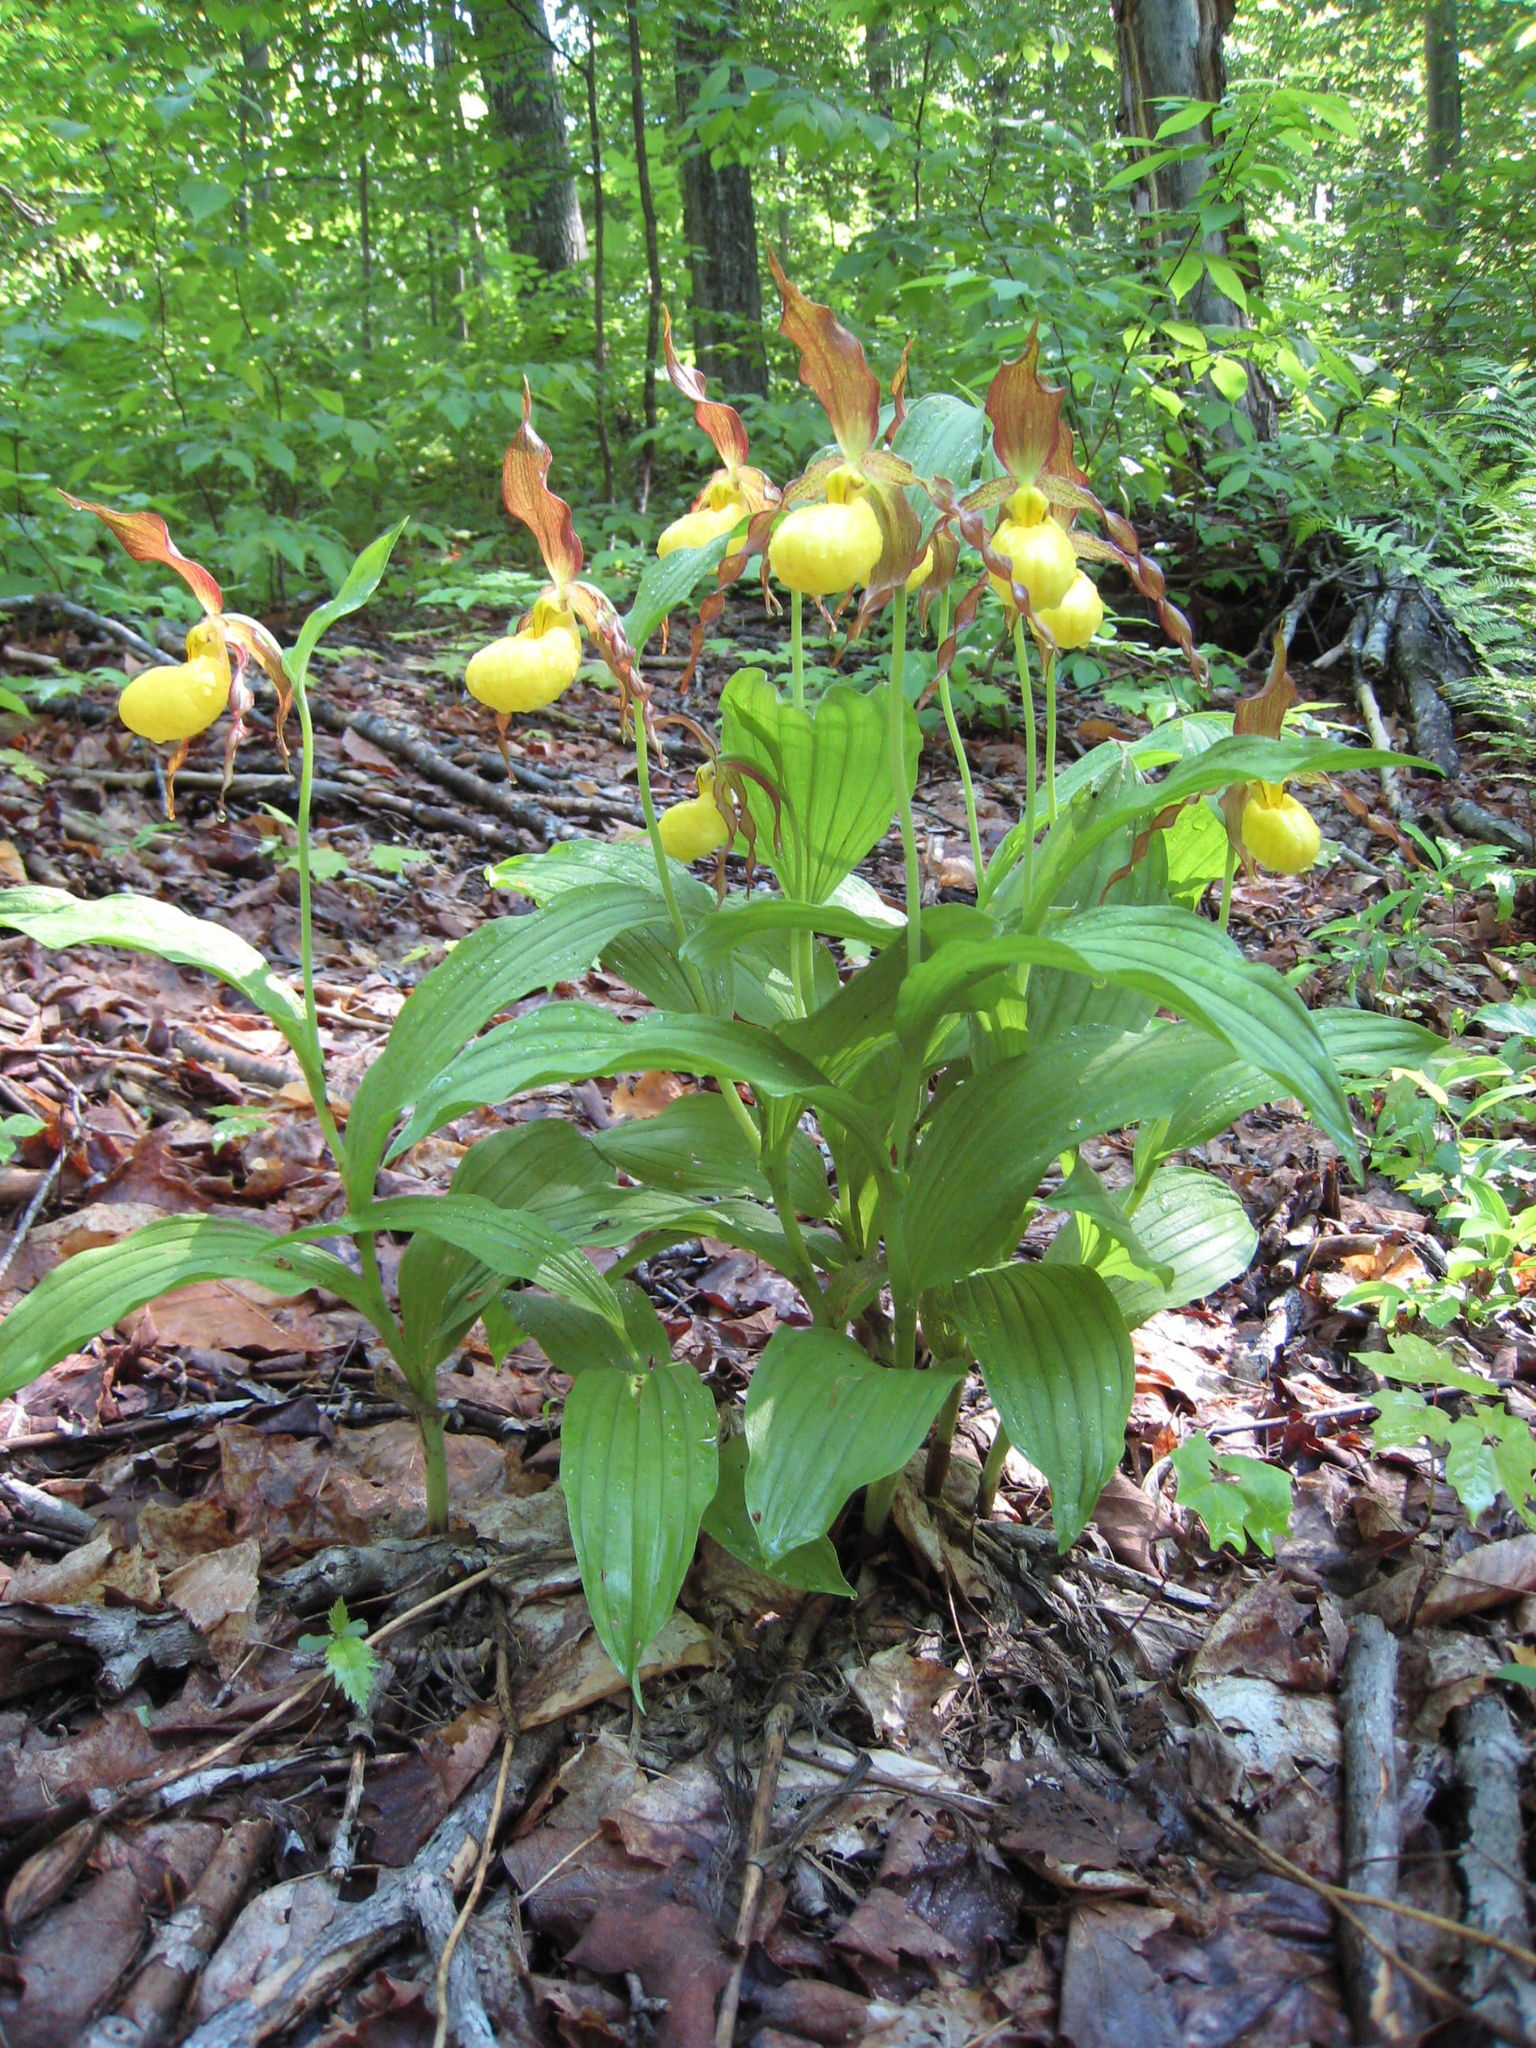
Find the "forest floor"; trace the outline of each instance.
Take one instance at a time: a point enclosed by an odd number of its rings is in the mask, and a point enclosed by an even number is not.
[[[1012,1455],[990,1520],[968,1514],[995,1419],[974,1385],[940,1503],[909,1474],[882,1542],[842,1545],[856,1602],[791,1595],[705,1541],[634,1715],[585,1615],[557,1492],[561,1381],[529,1345],[499,1365],[472,1339],[440,1385],[452,1413],[453,1535],[424,1542],[415,1428],[349,1309],[220,1284],[185,1289],[0,1404],[0,2038],[11,2048],[161,2041],[429,2048],[445,1975],[451,2040],[705,2048],[714,2041],[1175,2048],[1486,2037],[1465,2006],[1490,1997],[1508,2041],[1531,2038],[1533,1960],[1459,1935],[1480,1856],[1521,1890],[1517,1743],[1529,1708],[1490,1676],[1536,1636],[1536,1535],[1490,1514],[1473,1531],[1427,1451],[1370,1451],[1372,1317],[1337,1304],[1360,1280],[1444,1271],[1431,1222],[1383,1179],[1355,1186],[1299,1112],[1253,1112],[1200,1154],[1240,1195],[1261,1238],[1252,1270],[1217,1297],[1143,1326],[1128,1458],[1073,1552],[1057,1556],[1039,1476]],[[170,1210],[308,1224],[333,1211],[339,1191],[279,1034],[202,978],[136,955],[44,952],[16,937],[0,942],[0,1111],[44,1122],[0,1174],[0,1307],[61,1259]],[[339,1097],[349,1096],[422,967],[514,897],[486,889],[484,864],[556,832],[625,830],[639,815],[611,695],[581,685],[519,735],[511,790],[442,639],[381,636],[323,665],[318,820],[332,870],[318,885],[319,1003]],[[289,786],[259,724],[220,819],[212,740],[179,779],[185,830],[159,833],[156,783],[100,690],[38,716],[17,740],[46,781],[0,772],[0,879],[153,894],[219,918],[290,969],[298,956],[295,874],[282,861]],[[677,1349],[722,1397],[738,1396],[775,1325],[804,1314],[793,1288],[750,1256],[704,1240],[649,1263],[644,1279]],[[1432,1026],[1536,988],[1529,929],[1495,928],[1485,900],[1435,896],[1384,971]],[[1320,795],[1324,827],[1356,863],[1238,884],[1233,934],[1282,970],[1318,948],[1308,934],[1366,901],[1392,829]],[[1197,1426],[1290,1472],[1296,1505],[1273,1559],[1217,1552],[1172,1501],[1167,1454]],[[654,1113],[684,1083],[648,1074],[534,1094],[436,1133],[386,1175],[386,1193],[441,1188],[466,1143],[506,1114],[604,1123]],[[378,1639],[386,1679],[362,1720],[322,1680],[312,1637],[339,1593]],[[1529,1420],[1536,1350],[1531,1302],[1447,1334]],[[965,823],[951,766],[930,744],[917,797],[932,886],[965,890]],[[989,837],[1017,817],[1022,745],[985,738],[974,749]],[[1347,1831],[1366,1828],[1364,1855],[1396,1860],[1390,1911],[1343,1898]],[[428,740],[475,780],[457,795],[389,749],[376,718]],[[1462,784],[1492,809],[1519,810],[1518,780],[1469,755]],[[63,637],[5,650],[22,669],[93,654]],[[1118,715],[1069,704],[1065,749]],[[594,972],[579,993],[632,1012],[633,993]],[[1497,1843],[1467,1801],[1480,1785],[1501,1809]],[[691,794],[687,757],[673,750],[660,785]],[[1439,793],[1427,779],[1408,793],[1431,828]],[[1316,990],[1338,1000],[1349,958],[1332,960]],[[888,849],[871,878],[897,893]]]

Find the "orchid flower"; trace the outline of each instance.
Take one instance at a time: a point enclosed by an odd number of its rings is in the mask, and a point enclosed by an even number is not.
[[[174,546],[163,518],[148,511],[122,512],[59,492],[74,510],[92,513],[108,526],[132,560],[164,564],[181,577],[201,604],[206,615],[186,633],[186,662],[153,667],[132,678],[120,694],[117,710],[129,729],[157,744],[170,744],[173,750],[167,765],[167,814],[174,817],[174,778],[187,756],[191,740],[212,725],[226,707],[234,714],[223,761],[226,786],[254,696],[244,676],[252,659],[272,683],[277,695],[276,738],[286,760],[285,725],[294,690],[276,639],[256,619],[224,610],[222,590],[213,575]]]

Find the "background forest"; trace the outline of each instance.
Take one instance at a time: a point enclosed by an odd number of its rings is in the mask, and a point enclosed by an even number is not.
[[[1140,0],[892,7],[887,0],[722,0],[710,6],[546,6],[546,0],[323,0],[303,10],[231,0],[82,0],[66,9],[0,0],[9,99],[1,115],[0,244],[8,287],[0,325],[0,599],[50,589],[131,607],[153,587],[85,518],[60,517],[53,486],[161,510],[193,554],[216,554],[245,608],[283,608],[331,584],[382,519],[417,515],[403,563],[415,589],[492,595],[477,565],[509,559],[494,484],[525,374],[585,530],[611,543],[602,571],[618,578],[697,486],[701,449],[689,414],[657,379],[661,306],[673,308],[681,344],[742,405],[758,463],[786,477],[822,442],[825,426],[760,305],[768,247],[862,334],[887,378],[912,337],[911,391],[978,388],[1037,322],[1098,492],[1150,526],[1202,636],[1246,653],[1307,545],[1332,528],[1340,555],[1424,573],[1489,665],[1520,669],[1518,605],[1536,523],[1528,472],[1536,442],[1536,299],[1518,223],[1533,179],[1536,15],[1513,0]]]

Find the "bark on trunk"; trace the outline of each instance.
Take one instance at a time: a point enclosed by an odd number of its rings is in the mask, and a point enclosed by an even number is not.
[[[631,115],[638,185],[645,235],[648,282],[648,317],[643,389],[643,416],[647,439],[638,492],[639,507],[643,512],[649,499],[654,431],[657,425],[656,362],[660,347],[660,329],[663,294],[656,207],[650,176],[646,124],[643,48],[636,0],[625,0],[625,18],[630,64]]]
[[[515,7],[480,3],[471,8],[479,59],[494,132],[506,147],[501,177],[509,249],[532,259],[545,274],[557,274],[585,261],[586,236],[568,149],[565,105],[556,80],[554,44],[549,34],[543,0],[529,0]]]
[[[763,332],[756,221],[750,167],[743,163],[713,164],[710,153],[695,137],[685,147],[681,163],[684,231],[689,251],[694,342],[699,369],[729,395],[767,395],[767,361]],[[676,96],[680,121],[686,124],[698,101],[705,78],[725,57],[734,34],[731,9],[706,22],[688,8],[678,9],[674,24]]]
[[[1132,136],[1152,137],[1168,109],[1157,102],[1183,98],[1219,103],[1227,90],[1221,42],[1236,10],[1236,0],[1113,0],[1126,132]],[[1134,187],[1136,210],[1148,219],[1165,256],[1200,249],[1231,264],[1247,291],[1257,290],[1261,282],[1253,243],[1239,220],[1226,227],[1201,231],[1198,215],[1201,191],[1212,171],[1207,151],[1187,148]],[[1204,328],[1244,328],[1250,324],[1245,309],[1203,272],[1184,302],[1189,315]],[[1269,438],[1274,428],[1274,398],[1253,369],[1243,406],[1259,438]],[[1185,145],[1202,142],[1213,151],[1214,140],[1208,120],[1178,138]]]
[[[1431,221],[1443,234],[1455,229],[1457,209],[1454,191],[1448,188],[1448,180],[1459,168],[1462,128],[1457,0],[1425,0],[1426,133],[1426,169],[1432,188]]]

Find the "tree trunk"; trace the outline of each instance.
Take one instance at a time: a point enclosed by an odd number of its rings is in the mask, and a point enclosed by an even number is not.
[[[1431,224],[1446,235],[1455,231],[1457,210],[1455,195],[1447,190],[1447,180],[1458,170],[1462,139],[1462,110],[1459,67],[1457,0],[1425,0],[1425,63],[1427,100],[1426,141],[1426,169],[1433,191],[1430,206]]]
[[[614,501],[614,466],[608,420],[606,310],[606,225],[601,132],[597,92],[597,33],[594,15],[588,11],[585,80],[588,141],[591,164],[593,213],[592,259],[593,266],[594,374],[596,398],[596,421],[605,500]]]
[[[892,27],[888,0],[883,0],[866,21],[864,36],[864,53],[867,91],[873,110],[888,123],[893,123],[893,93],[895,84]],[[877,157],[869,178],[869,199],[871,208],[882,221],[888,219],[895,210],[897,194],[892,138],[885,151]]]
[[[639,504],[643,512],[649,497],[654,438],[657,423],[656,362],[660,346],[660,328],[663,291],[655,201],[650,178],[646,130],[643,53],[636,0],[625,0],[625,16],[629,54],[631,111],[637,178],[645,235],[648,281],[648,317],[643,389],[643,417],[647,438],[640,479]]]
[[[714,164],[708,149],[695,137],[685,147],[681,165],[684,229],[689,251],[695,348],[699,369],[731,395],[767,395],[767,363],[763,332],[756,221],[750,169],[746,163]],[[722,61],[734,36],[733,8],[728,2],[716,16],[705,18],[686,6],[678,9],[673,22],[677,110],[684,125],[697,103],[705,76]],[[732,73],[732,89],[740,86],[739,74]]]
[[[1219,104],[1227,89],[1221,42],[1236,10],[1236,0],[1113,0],[1125,125],[1130,136],[1151,138],[1169,109],[1158,102],[1188,98]],[[1190,145],[1201,143],[1215,150],[1208,120],[1177,138],[1186,149],[1134,186],[1136,210],[1148,219],[1163,254],[1173,257],[1198,250],[1231,266],[1247,292],[1260,288],[1256,250],[1241,221],[1201,231],[1200,207],[1211,172],[1211,155]],[[1244,328],[1251,324],[1244,308],[1203,270],[1184,301],[1191,318],[1204,329]],[[1248,391],[1242,403],[1259,438],[1270,438],[1274,428],[1274,397],[1250,364]]]
[[[496,4],[496,0],[477,0],[471,10],[486,98],[494,129],[506,148],[501,175],[509,250],[530,257],[544,273],[554,275],[585,261],[586,236],[567,143],[565,106],[555,76],[555,47],[549,34],[543,0],[522,0],[515,6]]]

